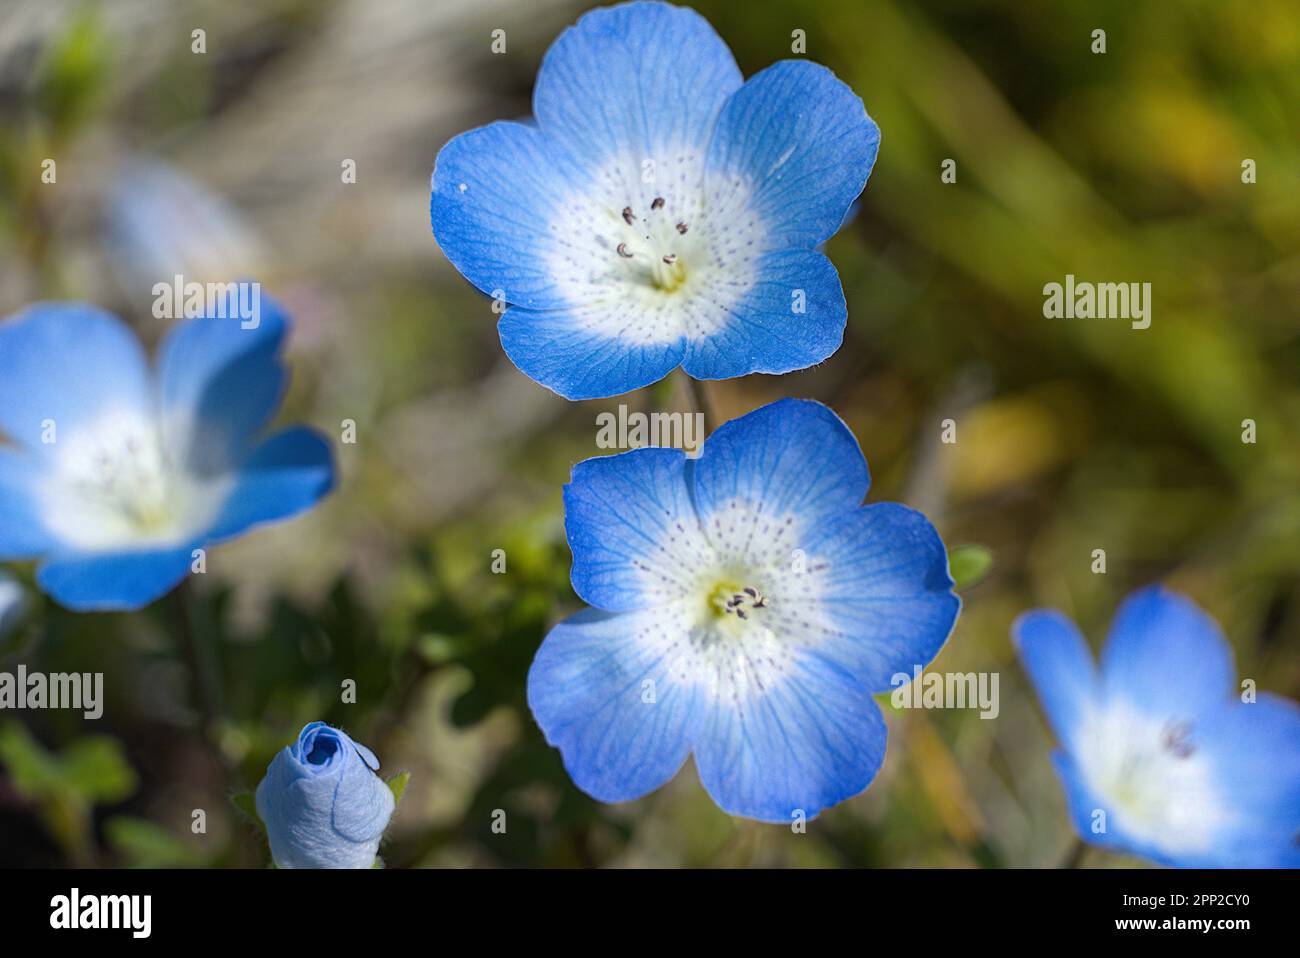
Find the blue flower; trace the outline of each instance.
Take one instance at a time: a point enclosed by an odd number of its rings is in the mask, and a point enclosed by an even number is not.
[[[578,463],[564,494],[574,590],[592,607],[558,624],[545,639],[529,672],[527,697],[535,718],[578,787],[602,802],[636,799],[667,782],[693,753],[702,784],[721,808],[733,814],[784,824],[814,814],[865,789],[878,771],[885,751],[886,727],[872,694],[891,690],[891,677],[932,661],[951,631],[959,609],[940,536],[922,514],[893,503],[861,505],[869,484],[868,466],[852,434],[831,410],[818,403],[787,398],[723,425],[707,440],[698,461],[672,449],[647,448]]]
[[[803,60],[781,61],[745,81],[726,45],[698,13],[660,3],[638,2],[589,12],[555,41],[542,62],[533,94],[534,123],[497,122],[458,136],[440,150],[432,177],[431,216],[433,233],[450,262],[475,286],[509,306],[498,324],[503,348],[522,372],[570,400],[612,396],[655,382],[679,366],[698,379],[725,379],[754,372],[783,373],[816,364],[836,352],[846,324],[846,305],[836,269],[817,248],[836,231],[869,177],[880,135],[858,96],[823,66]]]
[[[256,791],[256,809],[267,830],[274,861],[279,868],[372,868],[381,838],[395,808],[395,799],[388,785],[374,773],[381,766],[373,752],[341,731],[318,721],[304,726],[296,742],[277,753]]]
[[[40,559],[39,585],[62,604],[76,610],[137,608],[168,592],[190,572],[195,549],[233,537],[258,524],[289,517],[315,504],[334,484],[331,451],[322,437],[306,428],[292,428],[260,438],[280,403],[288,375],[279,360],[287,322],[277,306],[262,296],[260,322],[254,328],[238,319],[196,318],[176,326],[163,342],[157,369],[151,371],[138,341],[117,318],[92,306],[78,303],[36,303],[0,325],[0,429],[14,444],[0,447],[0,559]]]
[[[1163,864],[1190,867],[1300,867],[1300,708],[1288,700],[1266,694],[1245,702],[1235,694],[1232,652],[1215,621],[1184,596],[1153,586],[1128,597],[1119,610],[1097,668],[1080,632],[1059,611],[1037,610],[1023,615],[1012,628],[1020,656],[1061,745],[1052,758],[1065,788],[1074,828],[1085,841],[1117,851],[1126,851]]]

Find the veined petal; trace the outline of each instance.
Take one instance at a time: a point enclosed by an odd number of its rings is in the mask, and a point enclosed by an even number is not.
[[[742,76],[728,48],[706,20],[693,10],[657,3],[636,2],[589,11],[557,38],[544,57],[534,89],[534,113],[546,136],[572,168],[583,169],[622,154],[636,158],[626,171],[629,178],[645,175],[641,163],[686,146],[697,146],[702,155],[715,121],[727,98],[742,85]]]
[[[854,677],[863,687],[876,692],[889,690],[898,672],[911,677],[915,666],[923,668],[933,660],[951,632],[960,607],[948,570],[947,553],[935,529],[922,514],[899,504],[883,503],[866,506],[827,520],[806,543],[807,583],[800,590],[796,573],[786,577],[782,594],[794,607],[787,619],[791,639],[807,645]],[[782,601],[774,600],[772,612],[780,616]]]
[[[514,122],[498,122],[458,135],[439,151],[432,177],[430,215],[434,235],[448,260],[477,288],[504,301],[534,309],[558,308],[567,305],[555,272],[573,257],[572,244],[580,238],[560,232],[555,217],[556,206],[570,195],[575,182],[562,176],[537,127]]]
[[[729,323],[706,337],[689,340],[683,364],[684,371],[695,378],[710,380],[737,377],[754,372],[780,374],[814,365],[835,353],[842,341],[848,313],[837,271],[822,253],[799,248],[764,253],[753,266],[758,280],[742,300],[730,310]]]
[[[38,581],[42,589],[64,606],[75,611],[136,610],[170,592],[188,573],[193,554],[190,547],[74,555],[53,558],[38,570]]]
[[[863,191],[876,157],[881,134],[857,95],[824,66],[800,59],[778,62],[750,78],[722,109],[709,150],[706,175],[712,191],[725,197],[728,181],[762,217],[774,248],[786,246],[814,247],[837,231],[854,199]]]
[[[1022,614],[1012,626],[1013,638],[1023,666],[1033,683],[1044,712],[1059,741],[1068,747],[1076,740],[1076,734],[1097,704],[1100,696],[1100,683],[1093,658],[1083,637],[1075,625],[1058,611],[1043,609]]]
[[[153,401],[146,359],[136,336],[114,316],[87,304],[49,302],[28,306],[0,325],[0,429],[12,439],[39,452],[56,455],[62,442],[113,413],[139,418],[152,415]]]
[[[239,534],[254,526],[291,517],[311,507],[334,487],[334,470],[332,452],[328,442],[316,431],[304,427],[295,427],[283,431],[264,441],[240,466],[235,477],[235,484],[206,538],[210,541],[219,541]]]
[[[870,784],[883,761],[886,741],[885,723],[872,697],[844,671],[813,654],[790,658],[790,669],[773,681],[730,685],[728,694],[709,697],[693,749],[701,781],[716,803],[729,813],[768,822],[790,824],[800,814],[809,819],[829,807],[861,792]]]
[[[678,661],[686,642],[679,612],[668,608],[616,614],[587,609],[557,625],[546,638],[528,672],[528,703],[548,742],[560,749],[566,770],[580,789],[601,801],[614,802],[638,798],[667,782],[685,762],[699,709],[697,687],[683,671]]]
[[[215,476],[228,470],[245,453],[254,436],[271,420],[281,401],[288,377],[279,356],[288,325],[281,307],[268,297],[262,295],[256,324],[237,318],[204,317],[189,319],[174,328],[162,344],[159,361],[161,396],[165,433],[171,446],[183,450],[187,471],[198,476]]]
[[[694,570],[706,548],[690,499],[686,458],[679,449],[643,448],[612,456],[589,459],[576,465],[564,492],[566,530],[573,557],[571,579],[577,595],[598,608],[616,612],[661,605],[682,598],[694,585]]]
[[[0,502],[3,506],[0,516],[0,559],[11,560],[29,559],[45,554],[58,546],[60,540],[49,529],[42,515],[43,506],[39,490],[46,479],[35,454],[25,450],[0,448]]]
[[[868,466],[855,438],[834,412],[818,402],[784,398],[722,425],[708,439],[694,471],[696,507],[707,536],[722,555],[741,560],[755,549],[770,553],[782,527],[796,521],[806,529],[821,519],[860,507],[869,485]]]
[[[1235,670],[1231,650],[1215,621],[1187,598],[1157,585],[1140,590],[1125,600],[1117,613],[1101,657],[1102,679],[1108,698],[1126,700],[1150,714],[1186,718],[1221,704],[1232,691]]]
[[[609,331],[610,315],[597,307],[542,311],[512,307],[503,314],[498,327],[502,346],[513,363],[529,377],[571,401],[618,395],[660,380],[680,363],[686,347],[678,334],[666,341],[645,337],[629,326],[626,333]]]

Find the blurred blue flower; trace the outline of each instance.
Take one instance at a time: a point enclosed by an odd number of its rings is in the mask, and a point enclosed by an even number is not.
[[[887,729],[871,694],[891,690],[891,677],[932,661],[952,629],[959,609],[940,536],[922,515],[896,503],[861,505],[870,483],[867,464],[853,435],[832,411],[819,403],[787,398],[721,426],[706,442],[698,461],[672,449],[646,448],[578,463],[565,490],[566,529],[573,556],[572,584],[592,607],[556,625],[539,649],[528,678],[528,701],[537,721],[578,787],[602,802],[639,798],[668,781],[693,753],[703,786],[724,811],[775,823],[808,817],[867,788],[883,761]]]
[[[533,92],[535,123],[499,122],[459,135],[440,150],[432,177],[431,218],[434,235],[451,263],[477,288],[510,305],[498,323],[502,347],[522,372],[570,400],[612,396],[655,382],[678,366],[697,379],[717,379],[806,368],[831,356],[842,342],[847,310],[837,271],[817,247],[838,229],[854,199],[863,190],[877,154],[880,133],[857,95],[823,66],[804,60],[781,61],[744,81],[729,48],[696,12],[660,3],[638,2],[589,12],[555,41],[543,60]]]
[[[304,726],[296,742],[277,753],[256,791],[256,809],[267,830],[274,861],[279,868],[370,868],[374,864],[380,840],[395,808],[395,799],[388,785],[375,774],[381,765],[373,752],[337,729],[318,721]]]
[[[225,198],[179,168],[151,156],[134,156],[124,163],[112,180],[105,208],[103,244],[125,293],[150,289],[156,281],[180,274],[191,282],[220,282],[231,276],[262,274],[274,257],[239,210]]]
[[[1151,586],[1130,595],[1120,607],[1097,669],[1082,635],[1068,619],[1054,610],[1035,610],[1020,617],[1012,629],[1019,653],[1062,748],[1052,756],[1064,786],[1074,827],[1084,841],[1117,851],[1126,851],[1163,864],[1190,867],[1298,867],[1300,857],[1300,709],[1292,701],[1266,694],[1245,702],[1235,694],[1232,652],[1214,620],[1183,595]]]
[[[139,608],[169,591],[190,572],[197,548],[235,536],[259,524],[289,517],[313,505],[333,487],[333,464],[328,442],[309,428],[290,428],[263,439],[262,432],[280,405],[287,377],[279,356],[287,325],[279,308],[263,296],[260,326],[246,329],[238,319],[196,318],[177,325],[163,342],[157,369],[151,371],[139,342],[118,318],[85,303],[34,304],[0,325],[0,428],[14,444],[0,447],[0,559],[41,559],[37,582],[55,599],[74,610]]]

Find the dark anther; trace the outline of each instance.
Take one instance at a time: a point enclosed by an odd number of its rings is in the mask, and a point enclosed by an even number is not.
[[[1166,750],[1182,760],[1194,754],[1195,748],[1188,740],[1190,729],[1187,723],[1180,722],[1170,727],[1166,728],[1162,737],[1162,744]]]
[[[625,258],[632,258],[632,253],[627,250],[626,243],[620,243],[617,247],[617,251],[619,255]]]
[[[622,217],[629,226],[634,222],[634,217],[632,207],[625,207],[622,212]]]
[[[663,197],[656,197],[651,204],[651,209],[656,210],[661,209],[665,205],[665,201]]]
[[[687,223],[682,222],[676,223],[676,229],[679,233],[683,235],[687,233],[688,229]]]
[[[668,254],[663,257],[663,261],[665,264],[672,265],[677,260],[676,254]]]

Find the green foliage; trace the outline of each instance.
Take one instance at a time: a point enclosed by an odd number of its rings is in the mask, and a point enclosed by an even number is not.
[[[254,792],[247,790],[243,790],[231,794],[230,801],[243,817],[250,823],[255,825],[260,829],[264,830],[264,826],[257,811]]]
[[[983,546],[974,544],[958,545],[951,549],[949,555],[950,573],[958,591],[968,589],[983,579],[991,569],[993,562],[992,551]]]
[[[409,772],[403,771],[388,779],[386,783],[393,795],[394,799],[396,805],[400,803],[411,777]]]
[[[91,827],[91,814],[95,805],[118,803],[134,792],[138,782],[117,741],[106,736],[92,735],[76,739],[58,752],[47,751],[19,722],[9,721],[0,727],[0,763],[18,794],[35,807],[53,837],[74,861],[86,863],[93,855]]]
[[[67,133],[86,119],[105,90],[109,63],[110,40],[92,6],[86,6],[73,16],[48,52],[39,80],[40,100],[44,112],[59,133]]]
[[[126,867],[143,868],[185,868],[198,867],[206,863],[205,857],[171,831],[147,820],[129,816],[117,816],[107,820],[104,829],[107,842]]]

